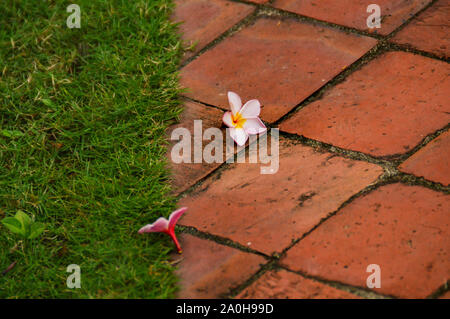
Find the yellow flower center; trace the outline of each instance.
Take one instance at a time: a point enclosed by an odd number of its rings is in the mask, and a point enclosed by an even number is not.
[[[239,113],[235,114],[237,115],[232,115],[232,122],[235,128],[242,128],[244,124],[246,121],[246,119],[242,117],[243,116]]]

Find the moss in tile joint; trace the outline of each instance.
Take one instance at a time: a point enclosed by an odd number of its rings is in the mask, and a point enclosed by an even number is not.
[[[436,291],[435,291],[425,298],[428,299],[436,299],[442,296],[447,292],[450,291],[450,280],[447,280],[446,282],[436,289]]]
[[[250,286],[266,273],[277,268],[277,261],[273,260],[261,266],[259,270],[254,274],[248,278],[245,282],[231,289],[230,289],[229,293],[222,296],[224,298],[230,299],[234,298],[240,293]]]
[[[428,4],[426,5],[421,9],[417,12],[411,16],[404,22],[398,27],[389,34],[388,34],[386,38],[389,39],[393,38],[394,36],[404,28],[409,25],[411,21],[412,21],[423,12],[425,11],[439,1],[437,0],[433,0]]]
[[[296,274],[303,277],[334,288],[340,290],[347,292],[366,299],[393,299],[397,297],[389,295],[379,293],[372,290],[368,288],[364,288],[350,285],[346,284],[336,281],[328,280],[320,277],[312,276],[300,271],[296,271],[292,270],[282,265],[281,264],[280,269]]]
[[[203,54],[204,52],[208,51],[227,38],[230,37],[245,27],[249,26],[255,23],[257,16],[258,8],[255,8],[255,10],[234,25],[228,29],[215,39],[209,43],[203,48],[193,56],[189,58],[180,65],[180,70],[185,66],[193,61]]]
[[[189,234],[196,237],[203,239],[209,240],[221,245],[230,247],[241,251],[247,253],[258,255],[264,258],[269,261],[274,259],[274,258],[256,250],[250,248],[242,245],[227,238],[200,231],[194,227],[190,226],[183,226],[179,225],[181,226],[177,226],[177,230],[183,233]]]

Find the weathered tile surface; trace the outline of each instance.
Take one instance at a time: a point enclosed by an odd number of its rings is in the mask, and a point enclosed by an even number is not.
[[[447,131],[432,141],[400,165],[399,169],[402,171],[423,177],[429,180],[440,183],[447,186],[450,185],[450,132]]]
[[[202,133],[207,129],[213,127],[218,128],[222,128],[222,120],[223,112],[217,109],[205,106],[201,104],[189,101],[184,101],[184,109],[179,123],[171,126],[168,130],[168,134],[169,140],[175,129],[184,128],[189,131],[191,138],[191,146],[190,163],[175,163],[171,155],[174,145],[183,139],[175,135],[168,148],[167,156],[169,161],[172,174],[172,179],[171,183],[175,193],[179,193],[185,190],[194,184],[199,180],[221,165],[221,163],[207,163],[203,161],[200,163],[194,163],[194,155],[195,145],[202,152],[205,145],[211,142],[200,139],[194,139],[194,120],[201,120]],[[176,152],[174,156],[178,158],[178,154],[182,155],[181,152]]]
[[[273,6],[289,11],[317,19],[350,27],[362,30],[373,31],[383,35],[387,35],[393,31],[416,13],[425,7],[432,0],[379,0],[375,1],[357,0],[342,0],[338,1],[320,0],[276,0]],[[370,29],[367,25],[367,19],[373,12],[367,12],[367,9],[370,4],[376,4],[380,6],[381,16],[381,28],[376,28]]]
[[[229,293],[229,290],[238,286],[259,270],[261,264],[267,263],[264,258],[257,255],[246,253],[233,248],[217,244],[209,240],[200,239],[190,235],[184,234],[180,236],[180,242],[183,248],[183,254],[174,256],[174,261],[181,260],[177,265],[177,273],[180,278],[180,283],[181,289],[178,294],[178,298],[219,298],[224,296]]]
[[[181,224],[195,227],[200,230],[231,239],[256,250],[269,254],[281,251],[290,245],[291,241],[300,237],[316,225],[325,217],[353,195],[375,181],[382,172],[381,168],[375,165],[343,158],[327,153],[319,153],[308,147],[280,138],[279,170],[274,174],[260,174],[261,164],[243,163],[235,163],[218,176],[210,178],[195,192],[180,200],[180,205],[194,208],[181,220]]]
[[[357,296],[321,283],[284,270],[277,271],[279,272],[271,271],[266,273],[250,286],[240,293],[236,298],[243,299],[354,299],[358,298]]]
[[[439,56],[446,57],[450,57],[450,27],[448,23],[450,19],[450,1],[446,0],[438,1],[429,8],[419,15],[408,25],[397,34],[393,39],[394,42],[402,44],[407,44],[421,50],[433,53]]]
[[[292,248],[281,262],[289,268],[326,279],[366,288],[366,280],[371,273],[366,272],[368,264],[379,264],[381,271],[381,288],[372,288],[375,292],[407,298],[424,298],[430,295],[450,278],[450,247],[449,226],[450,196],[418,186],[408,186],[401,184],[389,184],[353,201]]]
[[[245,28],[206,52],[183,68],[181,72],[181,84],[189,89],[188,97],[229,110],[227,91],[237,92],[245,102],[256,97],[263,105],[261,116],[263,120],[270,122],[276,121],[345,68],[360,57],[376,44],[375,39],[344,33],[333,29],[290,20],[262,19],[256,21],[254,25]]]
[[[446,63],[421,56],[402,52],[391,52],[378,57],[350,75],[346,80],[328,91],[322,98],[306,106],[281,124],[280,130],[301,135],[347,149],[364,152],[376,156],[390,156],[404,153],[412,149],[428,135],[444,127],[450,120],[450,105],[448,101],[450,82],[449,74],[450,66]]]
[[[174,21],[181,22],[180,29],[184,41],[189,44],[195,44],[194,50],[186,52],[183,58],[185,60],[201,50],[209,43],[213,41],[227,30],[251,13],[254,9],[251,6],[225,0],[176,0],[176,7],[172,18]]]

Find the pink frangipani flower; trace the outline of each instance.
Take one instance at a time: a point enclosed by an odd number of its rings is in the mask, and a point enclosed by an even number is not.
[[[179,253],[183,252],[177,239],[175,235],[175,226],[179,218],[187,211],[187,207],[183,207],[171,213],[168,220],[163,217],[158,218],[153,224],[149,224],[141,228],[138,232],[140,234],[145,233],[156,232],[160,232],[168,234],[172,239],[176,246]]]
[[[243,146],[246,142],[249,135],[259,134],[264,132],[267,130],[265,126],[259,118],[261,108],[259,100],[254,99],[247,102],[242,106],[241,98],[235,92],[228,92],[228,98],[231,110],[231,112],[226,112],[223,117],[223,121],[230,129],[230,135],[239,146]]]

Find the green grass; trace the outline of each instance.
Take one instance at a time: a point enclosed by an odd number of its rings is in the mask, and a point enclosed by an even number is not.
[[[173,5],[171,0],[76,0],[81,8],[81,29],[68,29],[66,7],[74,1],[56,1],[12,0],[0,2],[0,134],[0,188],[0,219],[11,216],[21,209],[47,225],[45,233],[35,240],[22,240],[0,225],[0,272],[17,260],[16,268],[0,278],[0,298],[165,298],[174,296],[177,281],[167,260],[174,249],[169,237],[159,234],[137,235],[138,228],[162,215],[167,216],[175,206],[175,199],[169,196],[168,174],[165,157],[166,147],[165,129],[180,113],[178,77],[177,68],[181,51],[176,25],[168,22]],[[77,263],[81,268],[81,289],[66,288],[66,266]]]

